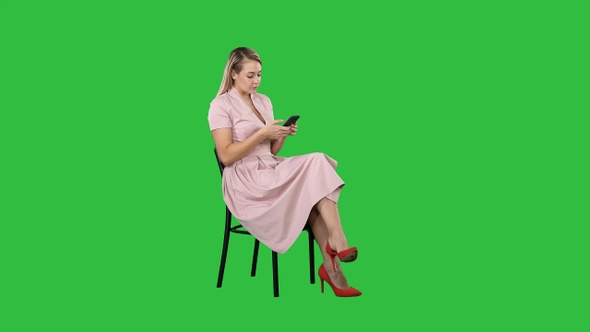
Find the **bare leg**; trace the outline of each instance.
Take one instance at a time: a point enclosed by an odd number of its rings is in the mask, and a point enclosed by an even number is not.
[[[334,201],[323,197],[316,205],[317,210],[321,216],[328,233],[328,241],[332,249],[338,252],[343,250],[349,248],[341,223],[337,205]]]
[[[332,261],[326,250],[326,244],[328,240],[328,230],[324,221],[318,210],[314,207],[310,213],[309,220],[316,242],[320,248],[326,269],[332,281],[336,287],[343,289],[349,288],[349,286],[341,268],[339,260],[335,258],[336,270],[335,272],[332,267]]]

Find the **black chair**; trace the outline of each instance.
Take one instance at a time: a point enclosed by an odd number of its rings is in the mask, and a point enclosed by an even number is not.
[[[251,235],[247,230],[243,229],[243,226],[239,224],[232,226],[232,214],[226,205],[224,238],[219,273],[218,275],[217,288],[221,288],[222,284],[230,237],[230,233],[235,233]],[[311,285],[315,283],[314,243],[314,237],[309,223],[307,223],[304,229],[308,231],[309,243],[310,280]],[[278,267],[278,253],[272,250],[273,287],[274,297],[279,297]],[[258,239],[255,239],[251,273],[253,277],[256,275],[256,271],[259,247],[260,243]],[[223,175],[224,166],[219,157],[215,147],[214,151],[221,175]]]

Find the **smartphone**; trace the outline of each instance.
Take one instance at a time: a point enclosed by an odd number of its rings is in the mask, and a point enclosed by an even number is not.
[[[292,124],[296,123],[300,116],[298,115],[293,115],[285,122],[284,122],[283,126],[290,126]]]

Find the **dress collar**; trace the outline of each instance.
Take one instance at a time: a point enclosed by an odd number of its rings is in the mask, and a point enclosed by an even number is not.
[[[228,93],[233,96],[241,99],[244,100],[244,99],[235,86],[232,86],[229,91]],[[252,98],[252,94],[249,94],[250,98],[251,100]]]

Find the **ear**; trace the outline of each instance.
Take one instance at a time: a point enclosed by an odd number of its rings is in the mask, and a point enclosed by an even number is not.
[[[231,76],[234,81],[237,77],[238,76],[234,69],[232,69],[231,72]]]

